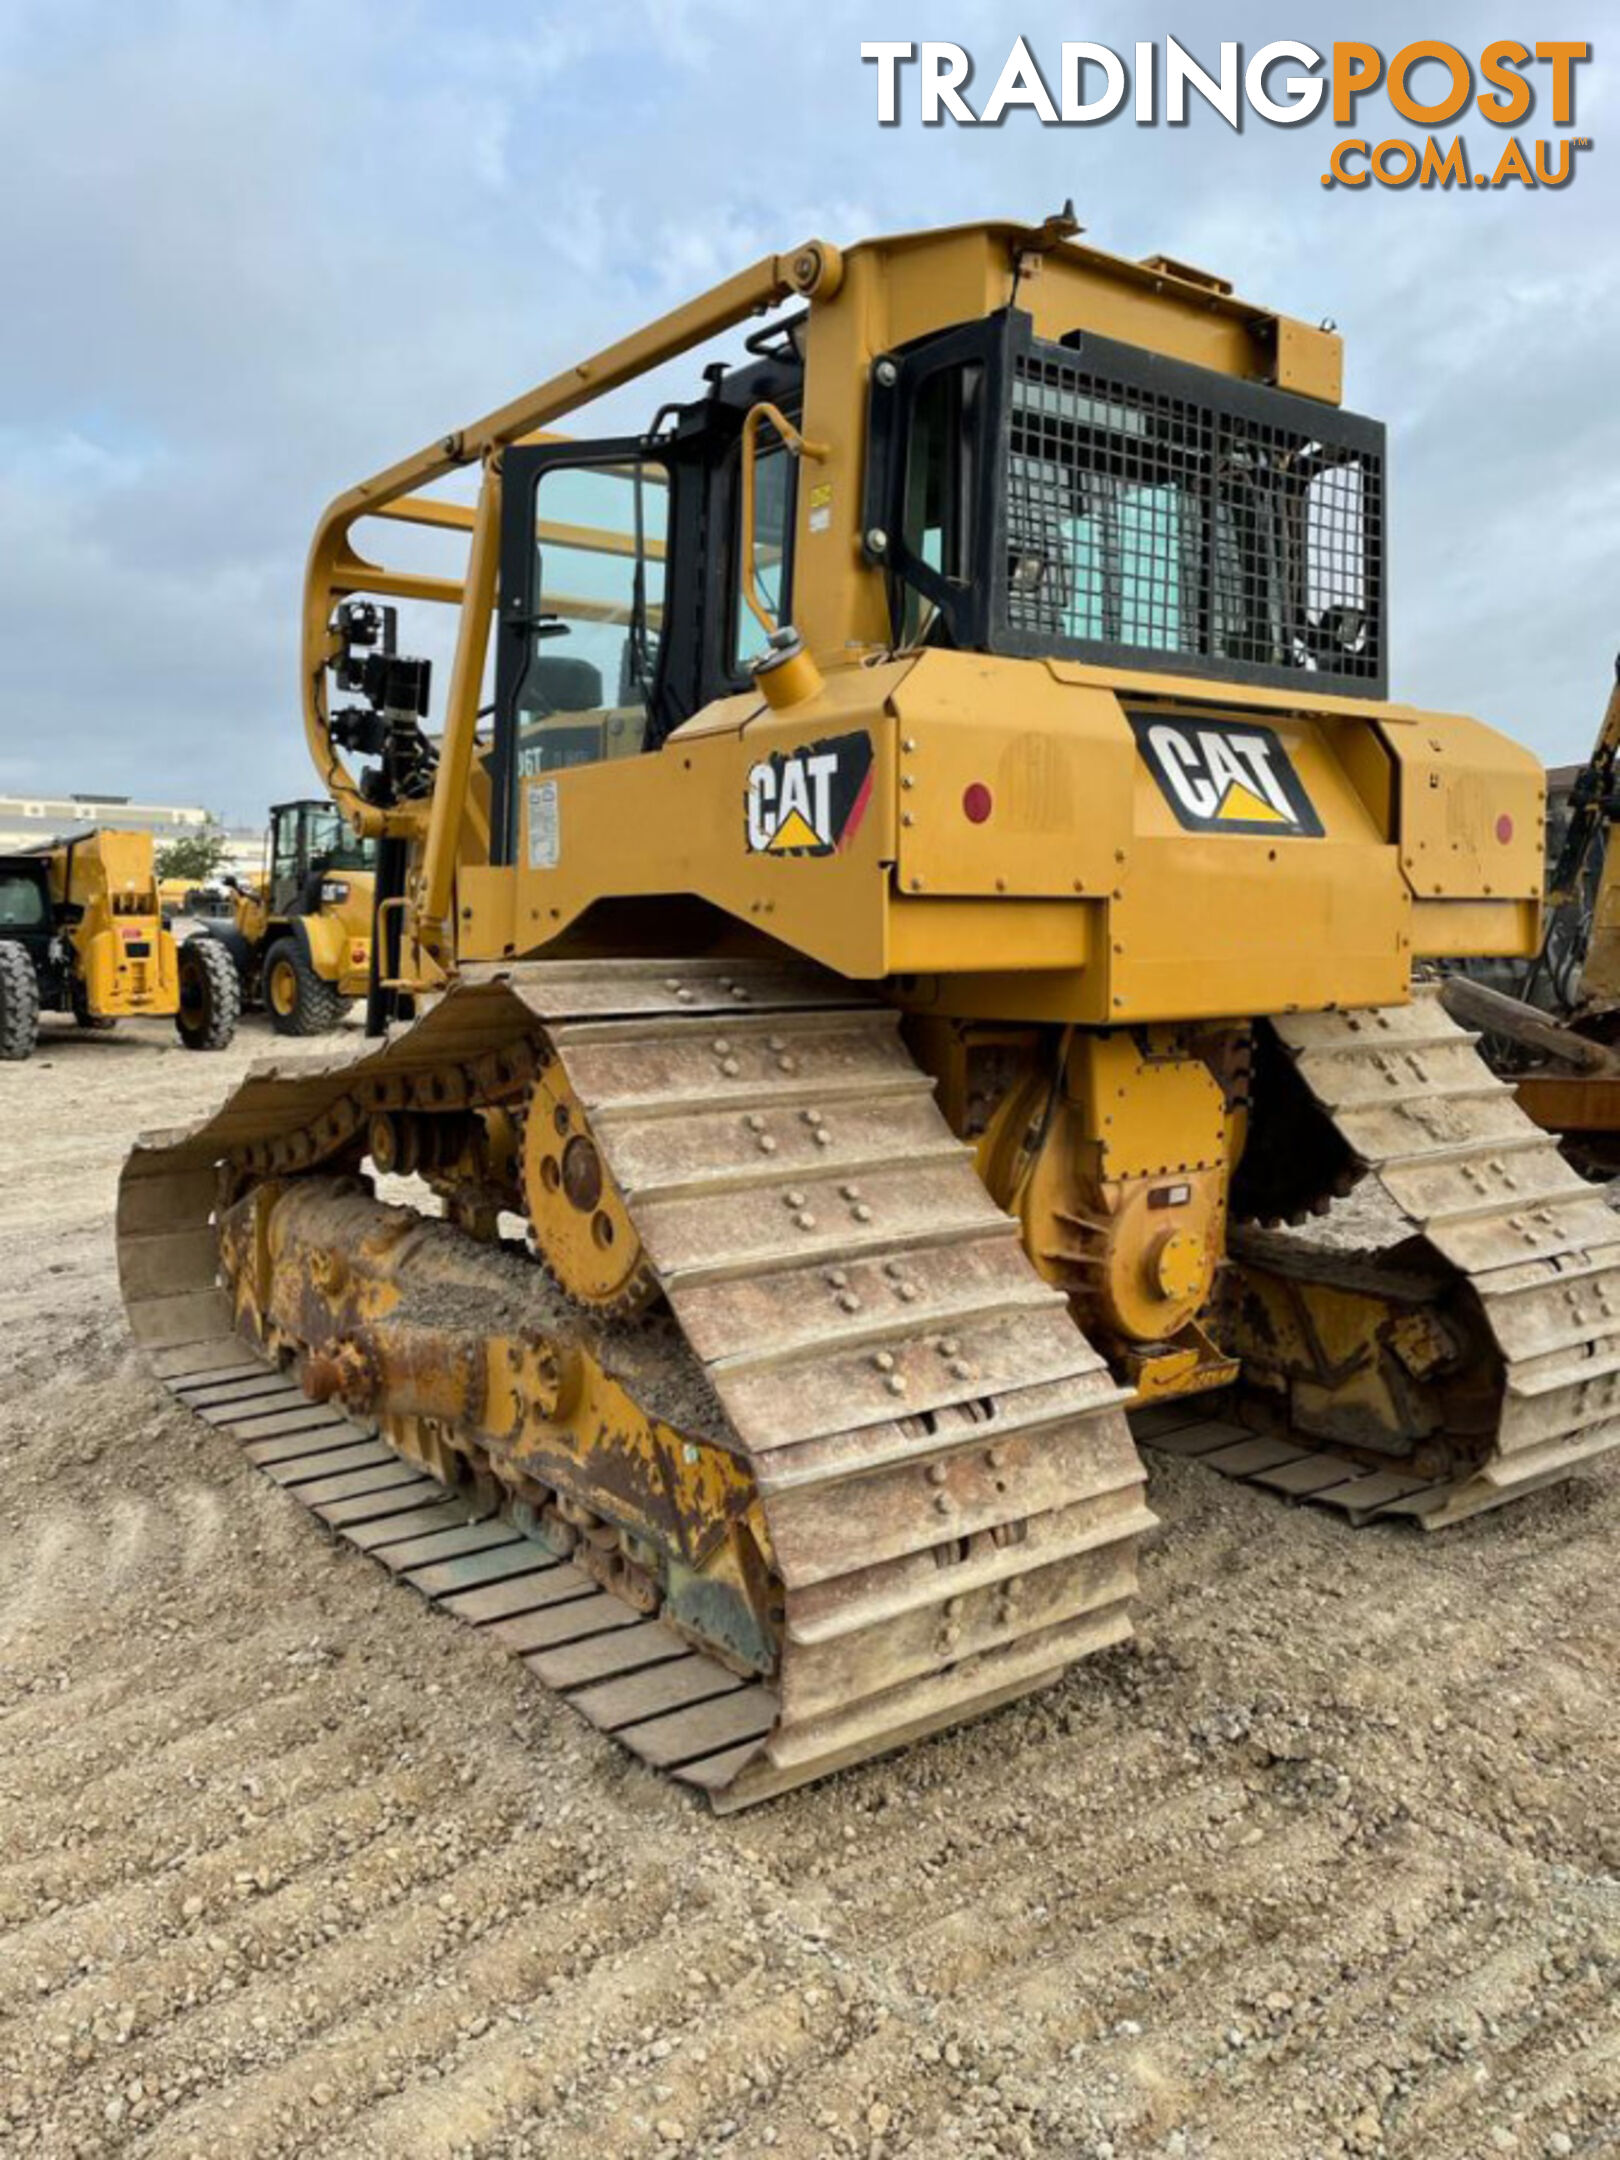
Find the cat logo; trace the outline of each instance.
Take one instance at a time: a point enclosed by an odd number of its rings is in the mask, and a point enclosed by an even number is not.
[[[1139,749],[1181,826],[1194,832],[1320,838],[1324,829],[1275,731],[1259,725],[1169,720],[1134,714],[1130,716]]]
[[[748,773],[745,801],[748,852],[784,856],[826,856],[846,846],[858,829],[870,799],[873,777],[873,752],[871,738],[864,732],[821,740],[788,753],[775,753],[754,765]]]

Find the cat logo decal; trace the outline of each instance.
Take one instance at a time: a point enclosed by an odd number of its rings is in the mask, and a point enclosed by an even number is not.
[[[1141,753],[1181,826],[1195,832],[1321,838],[1324,828],[1275,730],[1255,724],[1168,719],[1133,713],[1131,720]]]
[[[755,764],[748,773],[745,795],[746,836],[748,852],[784,856],[827,856],[845,847],[857,832],[869,803],[873,781],[873,747],[870,735],[860,732],[821,740],[788,753],[778,752]]]

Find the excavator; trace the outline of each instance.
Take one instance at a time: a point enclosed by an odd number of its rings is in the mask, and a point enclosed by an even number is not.
[[[1448,1013],[1478,1032],[1493,1066],[1513,1083],[1519,1105],[1556,1136],[1569,1159],[1593,1180],[1607,1180],[1620,1171],[1620,851],[1611,842],[1620,808],[1620,661],[1617,657],[1611,691],[1589,756],[1574,774],[1555,851],[1549,848],[1542,941],[1529,965],[1507,970],[1510,989],[1489,978],[1497,969],[1462,968],[1446,973],[1440,993]]]
[[[1565,1477],[1620,1440],[1620,1244],[1611,1215],[1413,974],[1419,960],[1537,950],[1545,784],[1536,759],[1481,723],[1390,699],[1385,432],[1342,405],[1339,336],[1239,298],[1224,279],[1163,256],[1129,262],[1090,245],[1068,210],[1039,224],[992,222],[777,253],[335,498],[315,530],[303,606],[303,716],[320,785],[378,854],[372,1043],[344,1060],[254,1072],[210,1119],[137,1145],[120,1186],[120,1271],[131,1328],[165,1385],[333,1530],[510,1653],[635,1756],[732,1810],[995,1709],[1127,1638],[1148,1507],[1141,1445],[1363,1521],[1441,1527]],[[403,600],[452,609],[456,639],[441,707],[427,665],[391,649],[383,611]],[[696,353],[688,398],[660,401],[640,432],[561,433],[592,400],[629,395]],[[465,536],[461,577],[410,568],[389,542],[406,526]],[[1381,1230],[1352,1249],[1335,1228],[1356,1185]]]

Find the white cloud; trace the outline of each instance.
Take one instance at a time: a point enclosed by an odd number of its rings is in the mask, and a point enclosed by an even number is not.
[[[968,0],[943,27],[889,1],[833,0],[793,17],[728,0],[604,0],[594,6],[225,0],[15,0],[0,9],[0,139],[7,147],[7,216],[0,223],[0,555],[1,774],[40,787],[151,788],[243,813],[309,785],[297,715],[298,590],[308,532],[329,494],[764,253],[817,231],[834,240],[982,215],[1041,215],[1072,194],[1093,240],[1128,254],[1160,249],[1221,271],[1248,295],[1346,331],[1349,402],[1391,422],[1396,690],[1512,724],[1549,757],[1577,755],[1594,727],[1620,622],[1614,599],[1620,427],[1610,385],[1620,338],[1620,279],[1609,261],[1616,187],[1595,158],[1561,194],[1464,197],[1323,190],[1316,177],[1332,127],[1230,130],[1197,107],[1187,128],[1043,129],[1019,113],[997,129],[878,129],[862,38],[950,34],[976,54],[980,103],[1018,32],[1046,67],[1077,21],[1049,0],[1032,15]],[[1218,20],[1175,27],[1206,65],[1222,37],[1332,39],[1343,19],[1240,0]],[[1152,29],[1119,5],[1089,11],[1081,30],[1124,51]],[[1408,34],[1408,17],[1382,0],[1350,27],[1389,51]],[[696,376],[679,368],[614,407],[621,426]],[[1454,4],[1422,28],[1477,49],[1478,16]],[[1582,125],[1609,99],[1601,47],[1582,84]]]

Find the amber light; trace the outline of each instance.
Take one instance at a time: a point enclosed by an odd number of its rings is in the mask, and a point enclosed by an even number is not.
[[[980,825],[988,820],[993,808],[993,798],[990,789],[984,783],[974,782],[965,789],[962,799],[962,807],[965,815],[970,822]]]
[[[1511,816],[1505,813],[1496,818],[1495,832],[1498,842],[1505,845],[1511,842],[1514,832],[1514,822]]]

